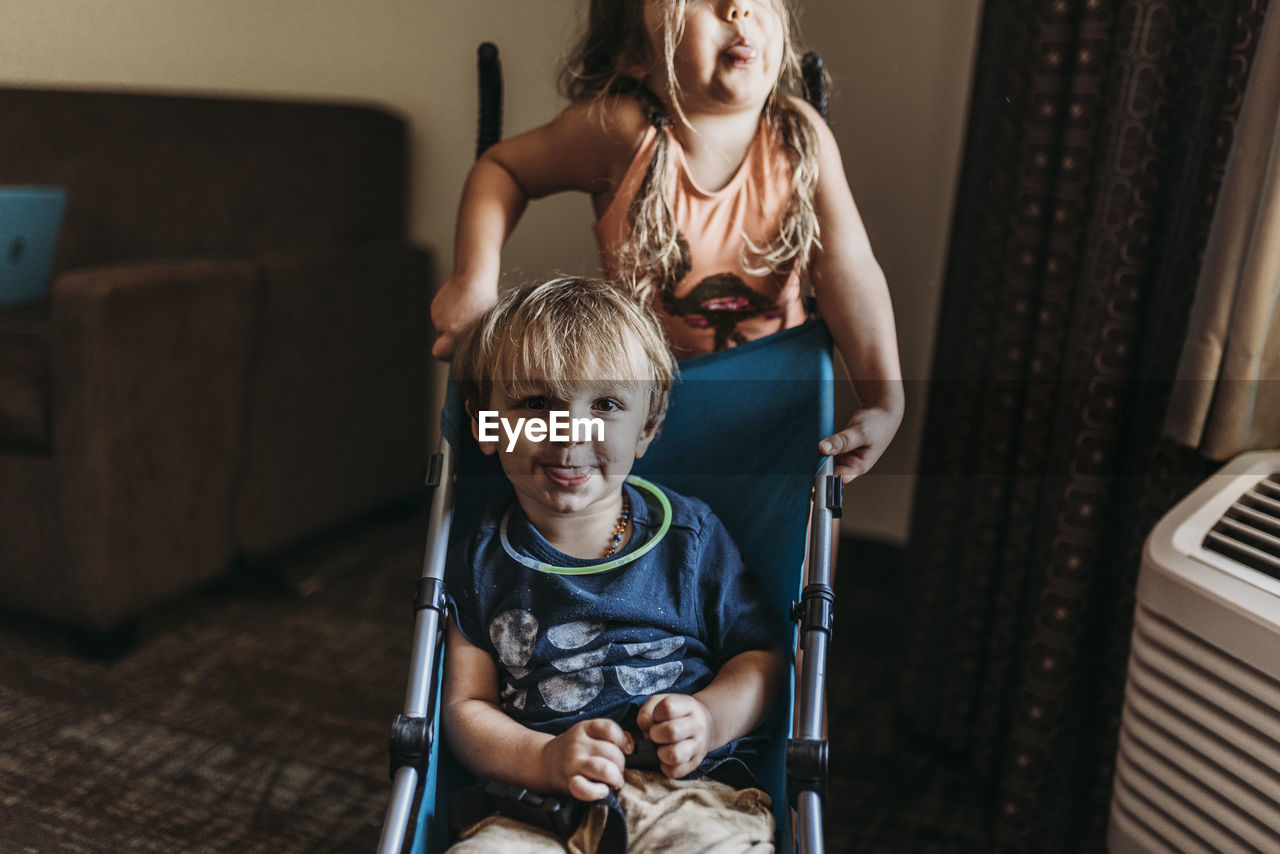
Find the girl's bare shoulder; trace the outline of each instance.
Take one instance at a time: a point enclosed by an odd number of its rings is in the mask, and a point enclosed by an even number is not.
[[[639,147],[650,124],[649,115],[635,98],[625,95],[609,95],[599,99],[571,104],[557,119],[576,127],[584,139],[592,139],[611,158],[622,158],[628,161]]]
[[[821,134],[830,135],[830,128],[818,112],[808,101],[801,97],[793,95],[782,95],[783,99],[788,106],[805,118],[814,129]]]
[[[784,95],[785,102],[805,119],[812,129],[818,141],[819,174],[822,174],[824,164],[829,172],[833,166],[840,166],[841,157],[835,137],[830,127],[820,114],[809,102],[798,96]]]
[[[611,196],[642,144],[650,124],[649,116],[635,98],[624,95],[610,95],[602,98],[571,104],[554,121],[563,128],[563,139],[574,140],[574,156],[579,158],[592,177],[588,186],[581,187],[601,200]]]
[[[645,116],[635,103],[625,103],[631,99],[610,98],[572,104],[547,123],[499,142],[485,152],[483,159],[498,164],[513,176],[528,197],[537,198],[563,190],[581,190],[596,194],[616,182],[643,139]]]

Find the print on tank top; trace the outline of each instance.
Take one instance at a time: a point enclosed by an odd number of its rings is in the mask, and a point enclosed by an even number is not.
[[[688,274],[692,265],[689,243],[682,233],[677,233],[677,243],[681,252],[681,260],[675,275],[662,283],[660,297],[663,308],[669,315],[679,318],[688,326],[701,329],[710,328],[714,333],[714,350],[719,351],[729,346],[744,343],[749,339],[737,329],[742,322],[753,318],[778,319],[785,315],[776,303],[752,288],[737,274],[726,272],[706,277],[681,297],[675,295],[677,287]]]

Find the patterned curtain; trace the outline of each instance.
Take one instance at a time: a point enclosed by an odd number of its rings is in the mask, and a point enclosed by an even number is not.
[[[980,791],[985,837],[993,851],[1044,852],[1103,851],[1134,590],[1143,539],[1159,516],[1209,473],[1205,462],[1158,439],[1202,253],[1266,2],[1260,0],[987,0],[943,302],[908,558],[911,620],[899,700],[915,742],[964,759],[970,783]]]

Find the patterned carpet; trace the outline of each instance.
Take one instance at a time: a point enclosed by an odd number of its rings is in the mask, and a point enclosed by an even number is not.
[[[143,623],[133,649],[109,662],[78,656],[64,632],[8,615],[0,628],[0,852],[369,852],[375,850],[388,793],[386,727],[402,703],[412,630],[409,602],[420,567],[424,524],[416,513],[322,545],[278,568],[271,583],[239,579],[189,598]],[[830,851],[981,851],[975,812],[955,793],[966,788],[935,761],[912,757],[895,741],[889,696],[895,655],[897,549],[848,543],[843,549],[839,607],[830,699],[833,765],[827,833]]]

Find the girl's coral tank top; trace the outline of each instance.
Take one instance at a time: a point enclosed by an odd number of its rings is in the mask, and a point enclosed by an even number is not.
[[[741,165],[725,187],[711,192],[698,185],[690,173],[683,150],[673,136],[671,140],[673,162],[668,191],[678,230],[687,247],[687,273],[677,282],[662,283],[654,297],[655,307],[664,321],[674,354],[681,358],[715,351],[801,324],[805,319],[799,271],[754,275],[744,270],[743,255],[749,242],[763,248],[774,240],[790,197],[790,165],[772,142],[774,136],[763,120]],[[659,133],[671,133],[668,128],[649,127],[611,203],[593,227],[606,277],[621,278],[621,251],[631,231],[630,208],[642,184],[655,151]]]

